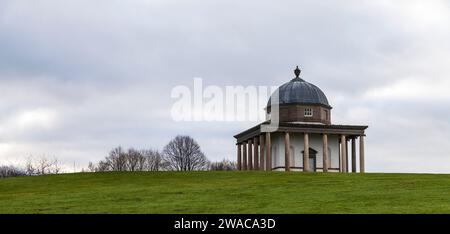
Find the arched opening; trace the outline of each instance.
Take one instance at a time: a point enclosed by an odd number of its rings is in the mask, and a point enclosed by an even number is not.
[[[314,150],[313,148],[309,148],[309,171],[315,172],[317,167],[316,164],[316,160],[317,162],[316,158],[318,151]],[[304,156],[304,149],[302,152],[302,156]]]

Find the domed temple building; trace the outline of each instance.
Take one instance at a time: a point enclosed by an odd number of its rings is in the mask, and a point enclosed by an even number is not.
[[[266,170],[320,172],[349,172],[349,161],[351,160],[351,172],[357,172],[357,140],[359,140],[359,171],[364,173],[364,144],[365,130],[369,126],[351,125],[336,125],[331,122],[331,107],[325,94],[316,86],[300,78],[300,70],[298,66],[294,71],[296,77],[279,87],[271,96],[266,108],[266,121],[234,136],[237,141],[237,162],[238,170]],[[349,160],[349,152],[352,156]]]

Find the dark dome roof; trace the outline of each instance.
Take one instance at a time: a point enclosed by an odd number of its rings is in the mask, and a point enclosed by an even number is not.
[[[279,93],[279,104],[313,104],[325,106],[331,108],[325,95],[318,87],[298,77],[296,73],[297,77],[286,83],[280,86],[277,90]],[[271,97],[268,102],[267,107],[269,107],[271,103]]]

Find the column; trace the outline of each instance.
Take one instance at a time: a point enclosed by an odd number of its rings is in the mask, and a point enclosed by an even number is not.
[[[309,137],[308,133],[304,133],[304,146],[303,163],[303,170],[304,172],[308,172],[309,170]]]
[[[328,158],[328,139],[327,134],[323,134],[323,172],[328,172],[329,165]]]
[[[286,132],[285,135],[285,171],[290,171],[290,137],[288,132]]]
[[[259,156],[258,147],[258,143],[259,137],[254,137],[253,144],[254,148],[253,153],[254,158],[253,160],[254,166],[254,170],[259,170],[259,159],[258,154]]]
[[[247,170],[247,144],[244,140],[242,143],[243,152],[243,156],[242,159],[243,157],[242,164],[242,170]]]
[[[355,173],[356,171],[356,144],[355,139],[356,141],[355,137],[352,137],[351,141],[352,149],[352,173]]]
[[[346,164],[345,166],[346,148],[346,137],[345,135],[341,135],[341,149],[340,170],[341,172],[345,172]]]
[[[247,163],[248,161],[248,167],[247,165],[248,170],[253,170],[253,161],[252,150],[253,152],[252,145],[252,140],[250,140],[252,139],[248,140],[248,158]]]
[[[241,153],[241,145],[239,142],[237,145],[237,170],[241,170],[241,156],[242,158]]]
[[[260,138],[259,142],[260,146],[260,170],[265,170],[265,146],[264,135],[261,134],[259,137]]]
[[[271,155],[271,139],[270,132],[267,132],[266,135],[266,148],[265,146],[266,154],[266,169],[267,171],[271,171],[272,170],[272,166],[271,161],[272,160]]]
[[[365,172],[364,151],[364,135],[361,135],[360,138],[360,173],[364,173]]]

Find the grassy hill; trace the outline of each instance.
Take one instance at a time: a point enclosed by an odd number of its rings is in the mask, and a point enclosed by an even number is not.
[[[151,172],[115,173],[84,173],[0,179],[0,213],[450,213],[450,175],[416,174],[357,174],[281,172],[186,172]]]

